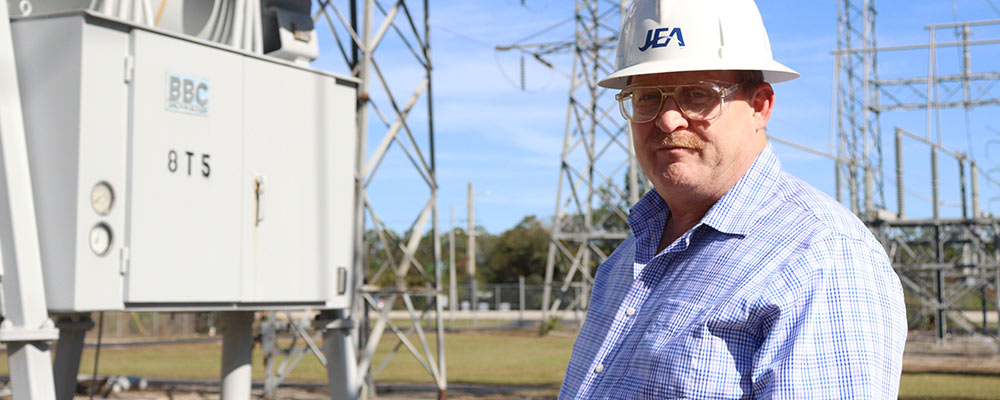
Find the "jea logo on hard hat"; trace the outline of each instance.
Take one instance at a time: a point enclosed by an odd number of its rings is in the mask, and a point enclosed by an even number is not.
[[[763,71],[765,81],[773,84],[798,78],[798,73],[774,60],[766,30],[754,0],[633,0],[622,22],[616,54],[616,70],[597,83],[604,88],[623,89],[629,85],[631,77],[640,75],[692,71],[733,70]]]
[[[641,51],[645,51],[650,47],[655,48],[666,47],[670,42],[672,38],[675,38],[679,47],[684,47],[685,45],[682,33],[680,28],[676,27],[671,30],[668,26],[663,28],[651,29],[647,31],[644,44],[638,48]],[[669,35],[663,36],[667,31],[670,31]]]

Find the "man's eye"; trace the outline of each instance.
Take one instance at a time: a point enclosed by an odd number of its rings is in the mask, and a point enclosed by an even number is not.
[[[705,89],[695,88],[687,91],[687,97],[695,99],[707,97],[710,95]]]
[[[642,101],[652,101],[656,100],[660,97],[659,93],[653,92],[645,92],[640,94],[639,95],[639,100]]]
[[[684,91],[683,95],[687,100],[692,102],[701,103],[710,102],[714,98],[714,94],[709,91],[709,90],[701,88],[691,88]]]

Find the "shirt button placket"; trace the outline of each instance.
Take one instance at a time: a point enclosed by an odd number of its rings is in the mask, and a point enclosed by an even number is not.
[[[634,315],[636,311],[635,308],[631,307],[628,307],[626,310],[626,315],[628,316],[632,316]]]
[[[600,373],[604,370],[604,368],[603,364],[599,364],[595,367],[594,371],[599,374]]]

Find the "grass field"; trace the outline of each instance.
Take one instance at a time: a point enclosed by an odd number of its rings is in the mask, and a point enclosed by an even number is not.
[[[555,395],[569,359],[574,338],[570,335],[539,337],[530,331],[491,331],[448,334],[446,343],[447,373],[449,383],[507,385],[548,386]],[[100,375],[134,375],[163,378],[218,379],[220,371],[221,342],[132,347],[106,347],[101,351]],[[1000,399],[1000,375],[982,374],[978,375],[928,372],[904,373],[901,382],[900,399]],[[403,347],[376,379],[381,382],[432,383],[430,376]],[[288,379],[294,381],[326,381],[325,372],[316,358],[307,354]],[[377,368],[397,342],[393,337],[386,337],[378,348],[373,368]],[[93,366],[93,349],[87,349],[81,364],[81,373],[90,374]],[[258,351],[254,354],[254,379],[264,379],[264,367]],[[0,357],[0,373],[6,374],[6,360]],[[432,334],[427,340],[434,343]]]
[[[900,384],[900,399],[912,400],[935,399],[963,400],[970,399],[1000,399],[1000,376],[994,375],[975,375],[936,373],[910,373],[904,372]]]

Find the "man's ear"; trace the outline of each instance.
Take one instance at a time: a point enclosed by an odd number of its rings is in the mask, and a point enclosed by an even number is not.
[[[761,131],[765,130],[773,109],[775,97],[772,86],[766,82],[762,82],[757,88],[750,99],[749,104],[752,108],[754,123],[754,128]]]

